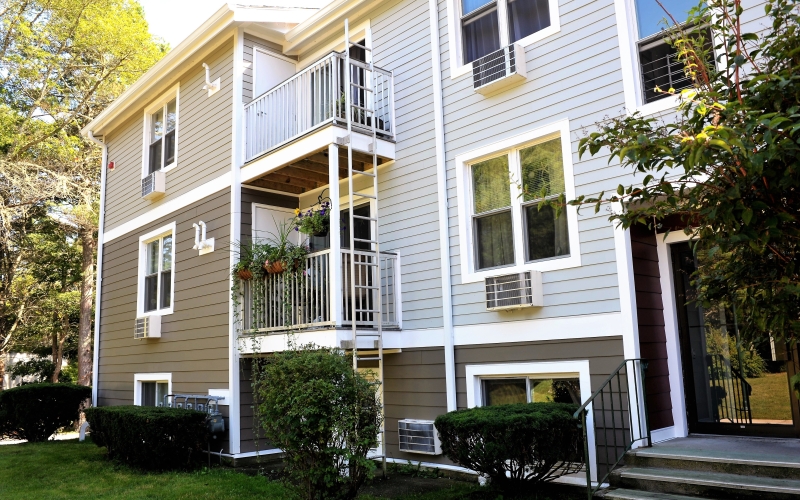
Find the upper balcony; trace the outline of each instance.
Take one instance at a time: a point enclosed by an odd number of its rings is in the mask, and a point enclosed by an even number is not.
[[[345,105],[345,72],[346,59],[343,53],[333,52],[261,95],[245,106],[245,164],[252,162],[303,137],[331,125],[341,127],[346,126]],[[376,67],[372,68],[365,62],[350,58],[348,68],[351,85],[350,94],[352,114],[352,128],[354,132],[372,136],[372,120],[379,138],[393,142],[395,137],[393,83],[392,72]]]

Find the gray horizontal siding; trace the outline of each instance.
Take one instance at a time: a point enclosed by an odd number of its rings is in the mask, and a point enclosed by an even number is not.
[[[455,166],[455,157],[462,153],[566,118],[570,119],[574,180],[577,194],[593,194],[616,185],[628,175],[618,167],[608,167],[606,157],[578,159],[577,147],[586,127],[620,111],[625,105],[613,0],[563,0],[559,2],[560,32],[531,45],[526,49],[528,78],[524,83],[487,98],[473,92],[470,73],[451,80],[450,73],[446,3],[440,0],[439,25],[448,173],[448,182],[451,271],[453,278],[453,307],[455,325],[466,325],[619,311],[613,228],[604,212],[596,216],[591,209],[583,210],[579,216],[579,247],[571,250],[581,252],[582,267],[548,272],[543,274],[544,308],[503,314],[485,311],[483,282],[463,283],[461,279],[461,252],[459,240],[458,202]]]
[[[233,43],[231,38],[202,61],[187,62],[165,80],[180,83],[179,118],[177,137],[177,166],[166,172],[166,195],[160,199],[152,202],[141,198],[141,187],[144,111],[150,103],[143,105],[138,113],[111,133],[107,139],[109,161],[115,161],[116,169],[108,173],[106,190],[106,210],[105,229],[110,230],[229,171],[231,167],[231,133],[233,110],[231,103],[233,79]],[[205,84],[205,74],[201,62],[209,63],[212,79],[221,78],[221,90],[210,98],[203,88]]]
[[[101,303],[98,380],[99,405],[132,404],[135,373],[172,373],[173,392],[207,394],[209,389],[224,389],[228,387],[229,287],[230,190],[225,190],[106,244],[103,249],[104,257]],[[174,314],[162,316],[162,335],[161,339],[133,340],[133,328],[136,315],[139,248],[139,236],[175,221],[176,225],[174,273]],[[192,224],[198,220],[206,221],[209,237],[215,238],[215,252],[201,256],[193,249],[194,235]]]

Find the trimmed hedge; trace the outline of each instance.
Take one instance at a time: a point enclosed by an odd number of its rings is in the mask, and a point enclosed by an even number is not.
[[[79,419],[81,403],[91,397],[91,387],[70,384],[38,383],[20,386],[0,392],[0,436],[15,439],[24,439],[30,442],[44,442],[59,429],[70,425]]]
[[[559,403],[527,403],[473,408],[451,412],[437,417],[435,425],[440,437],[443,453],[454,462],[487,476],[495,487],[501,490],[516,491],[525,488],[530,489],[532,484],[552,480],[565,474],[577,472],[582,467],[583,455],[583,435],[572,415],[577,409],[578,405]]]
[[[97,445],[106,447],[110,458],[138,468],[149,470],[159,470],[190,469],[199,465],[208,441],[206,422],[207,415],[203,412],[174,408],[132,406],[89,407],[84,412],[90,425],[92,439]]]

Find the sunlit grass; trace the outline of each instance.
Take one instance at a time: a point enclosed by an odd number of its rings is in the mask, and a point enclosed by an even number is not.
[[[746,379],[752,385],[752,393],[750,397],[750,403],[753,419],[776,420],[792,420],[791,406],[788,382],[786,373],[768,373],[761,377]]]

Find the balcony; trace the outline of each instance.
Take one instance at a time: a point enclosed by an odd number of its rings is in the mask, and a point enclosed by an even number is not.
[[[354,312],[357,329],[377,328],[379,320],[383,328],[399,328],[399,256],[392,253],[380,253],[380,265],[374,265],[375,253],[367,251],[355,251],[355,295],[353,295],[352,274],[349,251],[340,255],[341,284],[337,286],[330,263],[332,253],[329,249],[307,254],[305,263],[294,272],[267,274],[260,280],[253,280],[243,283],[243,335],[287,333],[291,331],[330,330],[340,328],[352,328]],[[381,311],[380,318],[377,311],[379,302]]]
[[[306,135],[330,125],[345,126],[345,55],[335,52],[326,56],[255,99],[245,107],[245,163],[249,163]],[[394,140],[394,118],[393,79],[390,71],[375,67],[371,72],[368,64],[351,58],[348,69],[351,83],[352,125],[353,130],[371,135],[373,119],[378,137]]]

